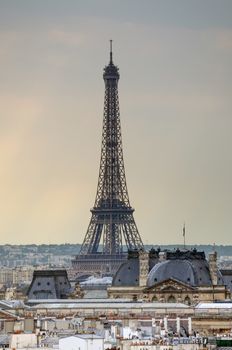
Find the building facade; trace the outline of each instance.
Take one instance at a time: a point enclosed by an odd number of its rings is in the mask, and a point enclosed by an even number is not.
[[[120,267],[113,280],[112,286],[108,288],[108,294],[110,298],[128,298],[132,300],[136,300],[140,299],[151,302],[152,301],[161,302],[184,303],[189,305],[196,304],[200,301],[209,302],[223,300],[230,298],[230,291],[223,279],[221,272],[217,268],[217,254],[214,252],[209,255],[209,261],[206,260],[204,252],[199,252],[196,250],[189,250],[181,251],[177,249],[176,251],[166,251],[164,252],[152,250],[146,255],[143,251],[132,252],[129,254],[128,261]]]

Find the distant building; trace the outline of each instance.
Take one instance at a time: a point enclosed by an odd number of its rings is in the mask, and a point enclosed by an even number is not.
[[[13,268],[6,267],[2,267],[0,270],[0,284],[12,285],[21,284],[28,284],[31,282],[34,270],[35,269],[31,266],[22,266]]]
[[[29,284],[31,281],[33,276],[34,268],[31,266],[21,266],[23,267],[18,267],[13,269],[13,284]]]
[[[0,270],[0,283],[3,284],[8,284],[13,283],[13,269],[5,267],[2,267]]]
[[[27,293],[29,299],[62,299],[67,298],[71,290],[71,286],[68,278],[66,270],[38,270],[34,271],[33,278]]]

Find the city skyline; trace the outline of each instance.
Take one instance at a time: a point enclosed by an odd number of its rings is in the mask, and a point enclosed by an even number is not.
[[[203,243],[231,244],[231,230],[232,192],[231,188],[232,164],[230,131],[232,127],[231,111],[232,7],[232,3],[226,0],[184,1],[147,1],[146,5],[130,0],[117,4],[112,1],[101,0],[96,3],[92,1],[34,1],[0,1],[0,60],[1,64],[0,97],[1,114],[0,121],[0,214],[1,243],[81,243],[85,235],[96,193],[100,155],[104,92],[103,69],[109,60],[109,40],[113,39],[114,62],[120,69],[119,93],[125,166],[131,206],[135,208],[135,219],[144,244],[170,244],[183,242],[182,227],[186,223],[186,244]]]

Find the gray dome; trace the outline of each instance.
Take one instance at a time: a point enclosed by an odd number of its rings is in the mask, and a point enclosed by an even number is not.
[[[168,260],[160,262],[153,267],[149,274],[147,284],[149,287],[155,284],[171,278],[176,279],[192,286],[208,285],[212,285],[209,271],[207,262],[204,260],[190,260],[192,261],[186,260],[177,259],[173,260]]]
[[[138,286],[139,284],[139,259],[133,258],[132,259],[128,259],[128,261],[122,264],[119,269],[115,275],[113,279],[112,286]]]
[[[191,285],[195,285],[195,280],[194,271],[193,267],[189,261],[185,260],[165,260],[167,261],[160,262],[153,267],[149,274],[147,283],[149,287],[150,286],[168,279],[173,278],[182,281]]]
[[[211,286],[212,284],[211,276],[210,275],[208,261],[206,260],[201,260],[193,259],[191,262],[194,268],[195,274],[196,272],[197,281],[197,285],[200,286]],[[218,285],[222,285],[223,283],[223,279],[218,269],[217,273],[218,277]]]

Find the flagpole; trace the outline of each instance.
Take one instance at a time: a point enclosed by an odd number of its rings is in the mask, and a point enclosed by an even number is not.
[[[185,223],[184,223],[183,227],[183,231],[184,245],[184,251],[186,248],[185,235]]]

